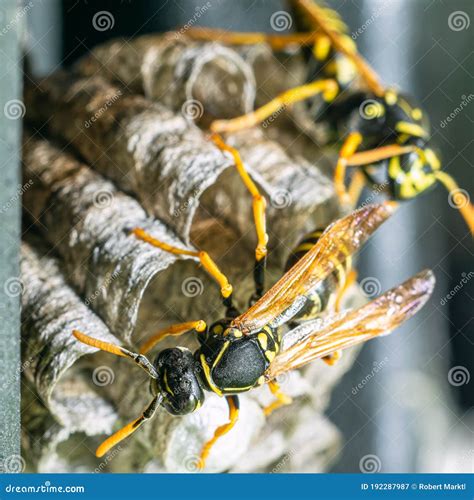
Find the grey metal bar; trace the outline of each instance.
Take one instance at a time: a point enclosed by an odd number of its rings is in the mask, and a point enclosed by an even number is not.
[[[22,472],[24,463],[20,457],[20,347],[19,340],[20,310],[19,303],[22,286],[19,276],[20,204],[22,189],[19,172],[19,151],[21,127],[21,120],[25,111],[23,102],[20,100],[22,65],[19,46],[20,34],[27,10],[15,0],[4,0],[0,6],[0,176],[0,353],[0,471],[9,472]]]

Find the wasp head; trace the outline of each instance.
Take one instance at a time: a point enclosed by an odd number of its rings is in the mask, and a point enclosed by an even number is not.
[[[155,367],[158,373],[158,379],[153,381],[155,391],[163,396],[162,404],[168,412],[174,415],[182,415],[191,413],[200,408],[204,400],[204,393],[199,381],[197,374],[199,367],[194,358],[192,352],[185,348],[177,347],[163,350],[158,355],[155,361]]]

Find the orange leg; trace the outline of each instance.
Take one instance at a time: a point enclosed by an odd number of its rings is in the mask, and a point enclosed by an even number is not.
[[[353,175],[350,183],[348,191],[348,195],[350,200],[351,207],[356,207],[361,194],[362,190],[366,184],[366,179],[364,175],[361,171],[356,171]]]
[[[227,278],[220,270],[216,264],[206,251],[191,251],[172,246],[153,237],[140,228],[135,228],[132,232],[136,237],[150,244],[174,255],[186,255],[199,258],[202,266],[221,287],[221,294],[224,299],[227,299],[231,296],[233,289]]]
[[[237,396],[226,396],[226,400],[228,404],[229,410],[229,422],[217,428],[213,436],[210,440],[205,443],[201,451],[199,464],[199,468],[202,469],[205,467],[205,463],[208,456],[212,448],[220,437],[221,437],[230,431],[235,425],[238,419],[239,411],[239,401]]]
[[[345,177],[348,158],[354,154],[361,143],[363,138],[359,132],[351,132],[341,148],[334,174],[335,189],[341,203],[344,204],[350,203],[350,198],[345,186]]]
[[[379,96],[383,96],[386,90],[381,83],[377,74],[366,61],[358,52],[350,37],[343,33],[344,27],[343,23],[338,22],[337,15],[330,9],[324,8],[318,5],[312,0],[292,0],[296,6],[304,15],[307,20],[311,23],[313,28],[321,32],[329,38],[334,49],[345,56],[352,61],[360,75],[372,92]]]
[[[202,27],[195,27],[186,30],[186,35],[196,40],[211,41],[217,41],[224,44],[235,45],[250,45],[266,43],[273,49],[277,51],[292,45],[309,46],[313,45],[322,35],[316,32],[302,33],[292,33],[277,35],[258,32],[235,32],[218,29]]]
[[[253,199],[253,208],[254,220],[257,236],[257,245],[255,253],[256,259],[258,262],[267,256],[267,249],[268,235],[266,231],[266,219],[265,215],[266,201],[259,191],[256,185],[248,174],[238,151],[234,148],[225,143],[220,135],[213,133],[211,138],[218,148],[231,154],[238,172],[242,180]]]
[[[128,424],[104,441],[96,450],[96,456],[100,458],[108,452],[113,447],[137,430],[145,421],[151,419],[154,415],[158,407],[161,400],[161,396],[155,396],[153,400],[140,417]]]
[[[338,94],[339,88],[335,80],[329,79],[327,80],[320,80],[288,90],[284,92],[266,104],[252,112],[229,120],[217,120],[211,123],[211,131],[216,132],[234,132],[255,126],[262,122],[268,117],[293,104],[309,98],[318,94],[322,94],[324,99],[329,102],[333,100]]]
[[[357,272],[353,269],[351,269],[347,276],[343,286],[339,289],[336,296],[335,307],[335,312],[340,312],[341,308],[342,299],[348,290],[355,282],[357,278]]]
[[[176,324],[170,326],[159,331],[151,337],[144,343],[140,349],[140,354],[146,354],[159,342],[165,338],[169,336],[178,336],[190,331],[194,331],[201,332],[205,331],[206,327],[206,323],[200,319],[199,321],[195,321]]]
[[[467,192],[459,188],[459,187],[452,177],[445,172],[437,171],[435,174],[436,178],[445,186],[449,193],[451,202],[460,212],[466,223],[467,224],[472,235],[474,235],[474,207],[470,202],[469,197]]]
[[[288,396],[282,392],[278,383],[273,380],[268,383],[269,389],[276,398],[276,401],[275,401],[263,409],[265,416],[269,416],[273,411],[282,406],[288,405],[292,403],[292,398]]]
[[[341,358],[342,354],[342,350],[337,350],[330,354],[321,358],[324,362],[330,366],[332,366]]]

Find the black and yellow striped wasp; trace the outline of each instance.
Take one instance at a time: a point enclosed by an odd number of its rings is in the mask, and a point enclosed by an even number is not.
[[[224,317],[209,326],[202,320],[173,325],[157,333],[147,340],[138,354],[120,346],[100,341],[78,331],[73,332],[76,339],[86,344],[116,355],[130,358],[149,374],[153,399],[141,416],[127,425],[103,442],[95,452],[99,457],[132,433],[153,416],[160,406],[173,415],[184,415],[198,410],[204,402],[206,390],[225,397],[229,408],[229,421],[216,429],[213,437],[203,445],[199,465],[203,467],[214,443],[235,425],[239,412],[239,395],[267,383],[276,400],[264,410],[267,415],[279,406],[290,403],[291,399],[283,393],[275,379],[281,374],[300,367],[318,358],[328,359],[336,352],[380,335],[386,335],[419,310],[427,301],[433,290],[434,278],[431,271],[424,271],[385,293],[361,308],[337,314],[329,314],[329,299],[338,283],[332,278],[370,236],[395,210],[392,202],[382,204],[366,206],[331,224],[318,239],[317,243],[301,255],[301,248],[293,257],[296,261],[277,283],[264,294],[255,300],[246,312],[240,313],[233,304],[233,289],[228,280],[206,252],[181,249],[158,240],[140,228],[134,228],[133,235],[142,241],[177,255],[191,255],[198,258],[205,270],[218,282],[226,312]],[[183,347],[168,348],[158,352],[152,363],[145,355],[164,338],[191,332],[197,336],[199,347],[194,353]],[[283,336],[284,326],[299,321],[304,322]],[[294,341],[286,349],[285,340],[290,333]],[[255,276],[256,289],[262,285],[262,276]],[[328,312],[324,320],[318,319],[324,309]],[[258,244],[259,252],[267,251]]]
[[[330,130],[329,137],[333,142],[343,138],[334,175],[335,188],[341,202],[355,207],[365,184],[387,194],[389,198],[398,201],[410,200],[427,191],[439,182],[445,186],[450,194],[450,202],[459,209],[471,232],[474,233],[474,209],[465,191],[460,189],[450,175],[441,170],[441,162],[435,151],[429,146],[430,132],[429,122],[421,107],[413,102],[411,98],[381,84],[376,73],[358,52],[355,44],[347,32],[347,28],[336,12],[311,0],[291,0],[292,4],[309,33],[272,34],[227,32],[203,28],[193,28],[188,35],[199,39],[216,40],[230,44],[268,43],[276,51],[295,44],[311,48],[309,83],[287,90],[263,106],[248,114],[227,120],[216,120],[211,125],[211,130],[217,133],[227,133],[257,125],[281,109],[301,101],[307,101],[310,115],[316,121]],[[355,169],[349,189],[345,188],[346,172],[348,167]],[[351,83],[356,74],[360,82],[356,91]]]

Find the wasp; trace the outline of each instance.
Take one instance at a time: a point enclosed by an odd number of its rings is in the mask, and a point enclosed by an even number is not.
[[[329,129],[330,142],[344,137],[334,173],[335,188],[340,201],[351,206],[356,206],[363,187],[368,185],[386,193],[390,199],[397,201],[410,200],[429,190],[439,182],[448,189],[451,201],[459,210],[470,230],[474,234],[474,208],[464,190],[460,189],[452,177],[442,171],[439,155],[429,146],[430,132],[429,121],[424,110],[409,97],[382,85],[377,74],[359,53],[344,24],[337,13],[310,0],[291,0],[296,10],[310,29],[309,33],[291,33],[287,35],[274,35],[258,33],[234,33],[204,28],[195,28],[190,31],[190,36],[200,39],[212,39],[231,44],[267,43],[276,51],[295,44],[311,48],[309,83],[287,90],[266,104],[252,112],[229,120],[216,120],[211,125],[211,130],[218,133],[231,132],[257,125],[281,109],[300,101],[307,101],[310,115],[319,123]],[[349,85],[357,74],[360,78],[363,89],[354,91]],[[356,169],[349,188],[345,187],[347,167]]]
[[[298,247],[290,258],[287,271],[275,285],[263,294],[263,265],[267,239],[261,209],[263,197],[257,191],[254,195],[254,212],[258,223],[257,236],[261,231],[256,251],[255,293],[250,300],[250,307],[241,314],[233,304],[233,286],[206,252],[181,249],[158,240],[140,228],[132,229],[133,236],[149,244],[176,255],[190,255],[198,259],[204,268],[219,285],[225,316],[208,326],[204,319],[170,326],[160,331],[147,340],[138,353],[119,346],[94,339],[83,332],[73,331],[75,338],[82,343],[119,356],[129,358],[148,373],[153,397],[143,414],[104,441],[95,452],[99,457],[135,431],[162,407],[172,415],[185,415],[198,410],[203,405],[206,392],[212,392],[226,399],[229,410],[229,421],[215,430],[213,437],[203,445],[200,456],[200,468],[204,467],[211,450],[216,441],[233,428],[239,416],[239,395],[266,384],[276,399],[263,411],[267,414],[283,405],[291,403],[291,398],[283,393],[276,380],[279,375],[301,367],[318,358],[327,359],[340,350],[390,332],[418,311],[427,301],[433,290],[434,278],[431,271],[423,271],[359,309],[329,315],[330,296],[337,285],[334,280],[346,262],[396,209],[391,202],[363,207],[330,225],[307,251]],[[146,356],[164,337],[195,334],[200,345],[194,353],[183,347],[168,348],[157,353],[152,362]],[[231,154],[237,153],[224,143],[221,148]],[[286,336],[294,338],[290,346],[285,346]],[[284,328],[291,324],[291,330],[284,335]],[[327,312],[322,322],[320,316],[323,311]],[[248,187],[256,188],[251,181]]]

